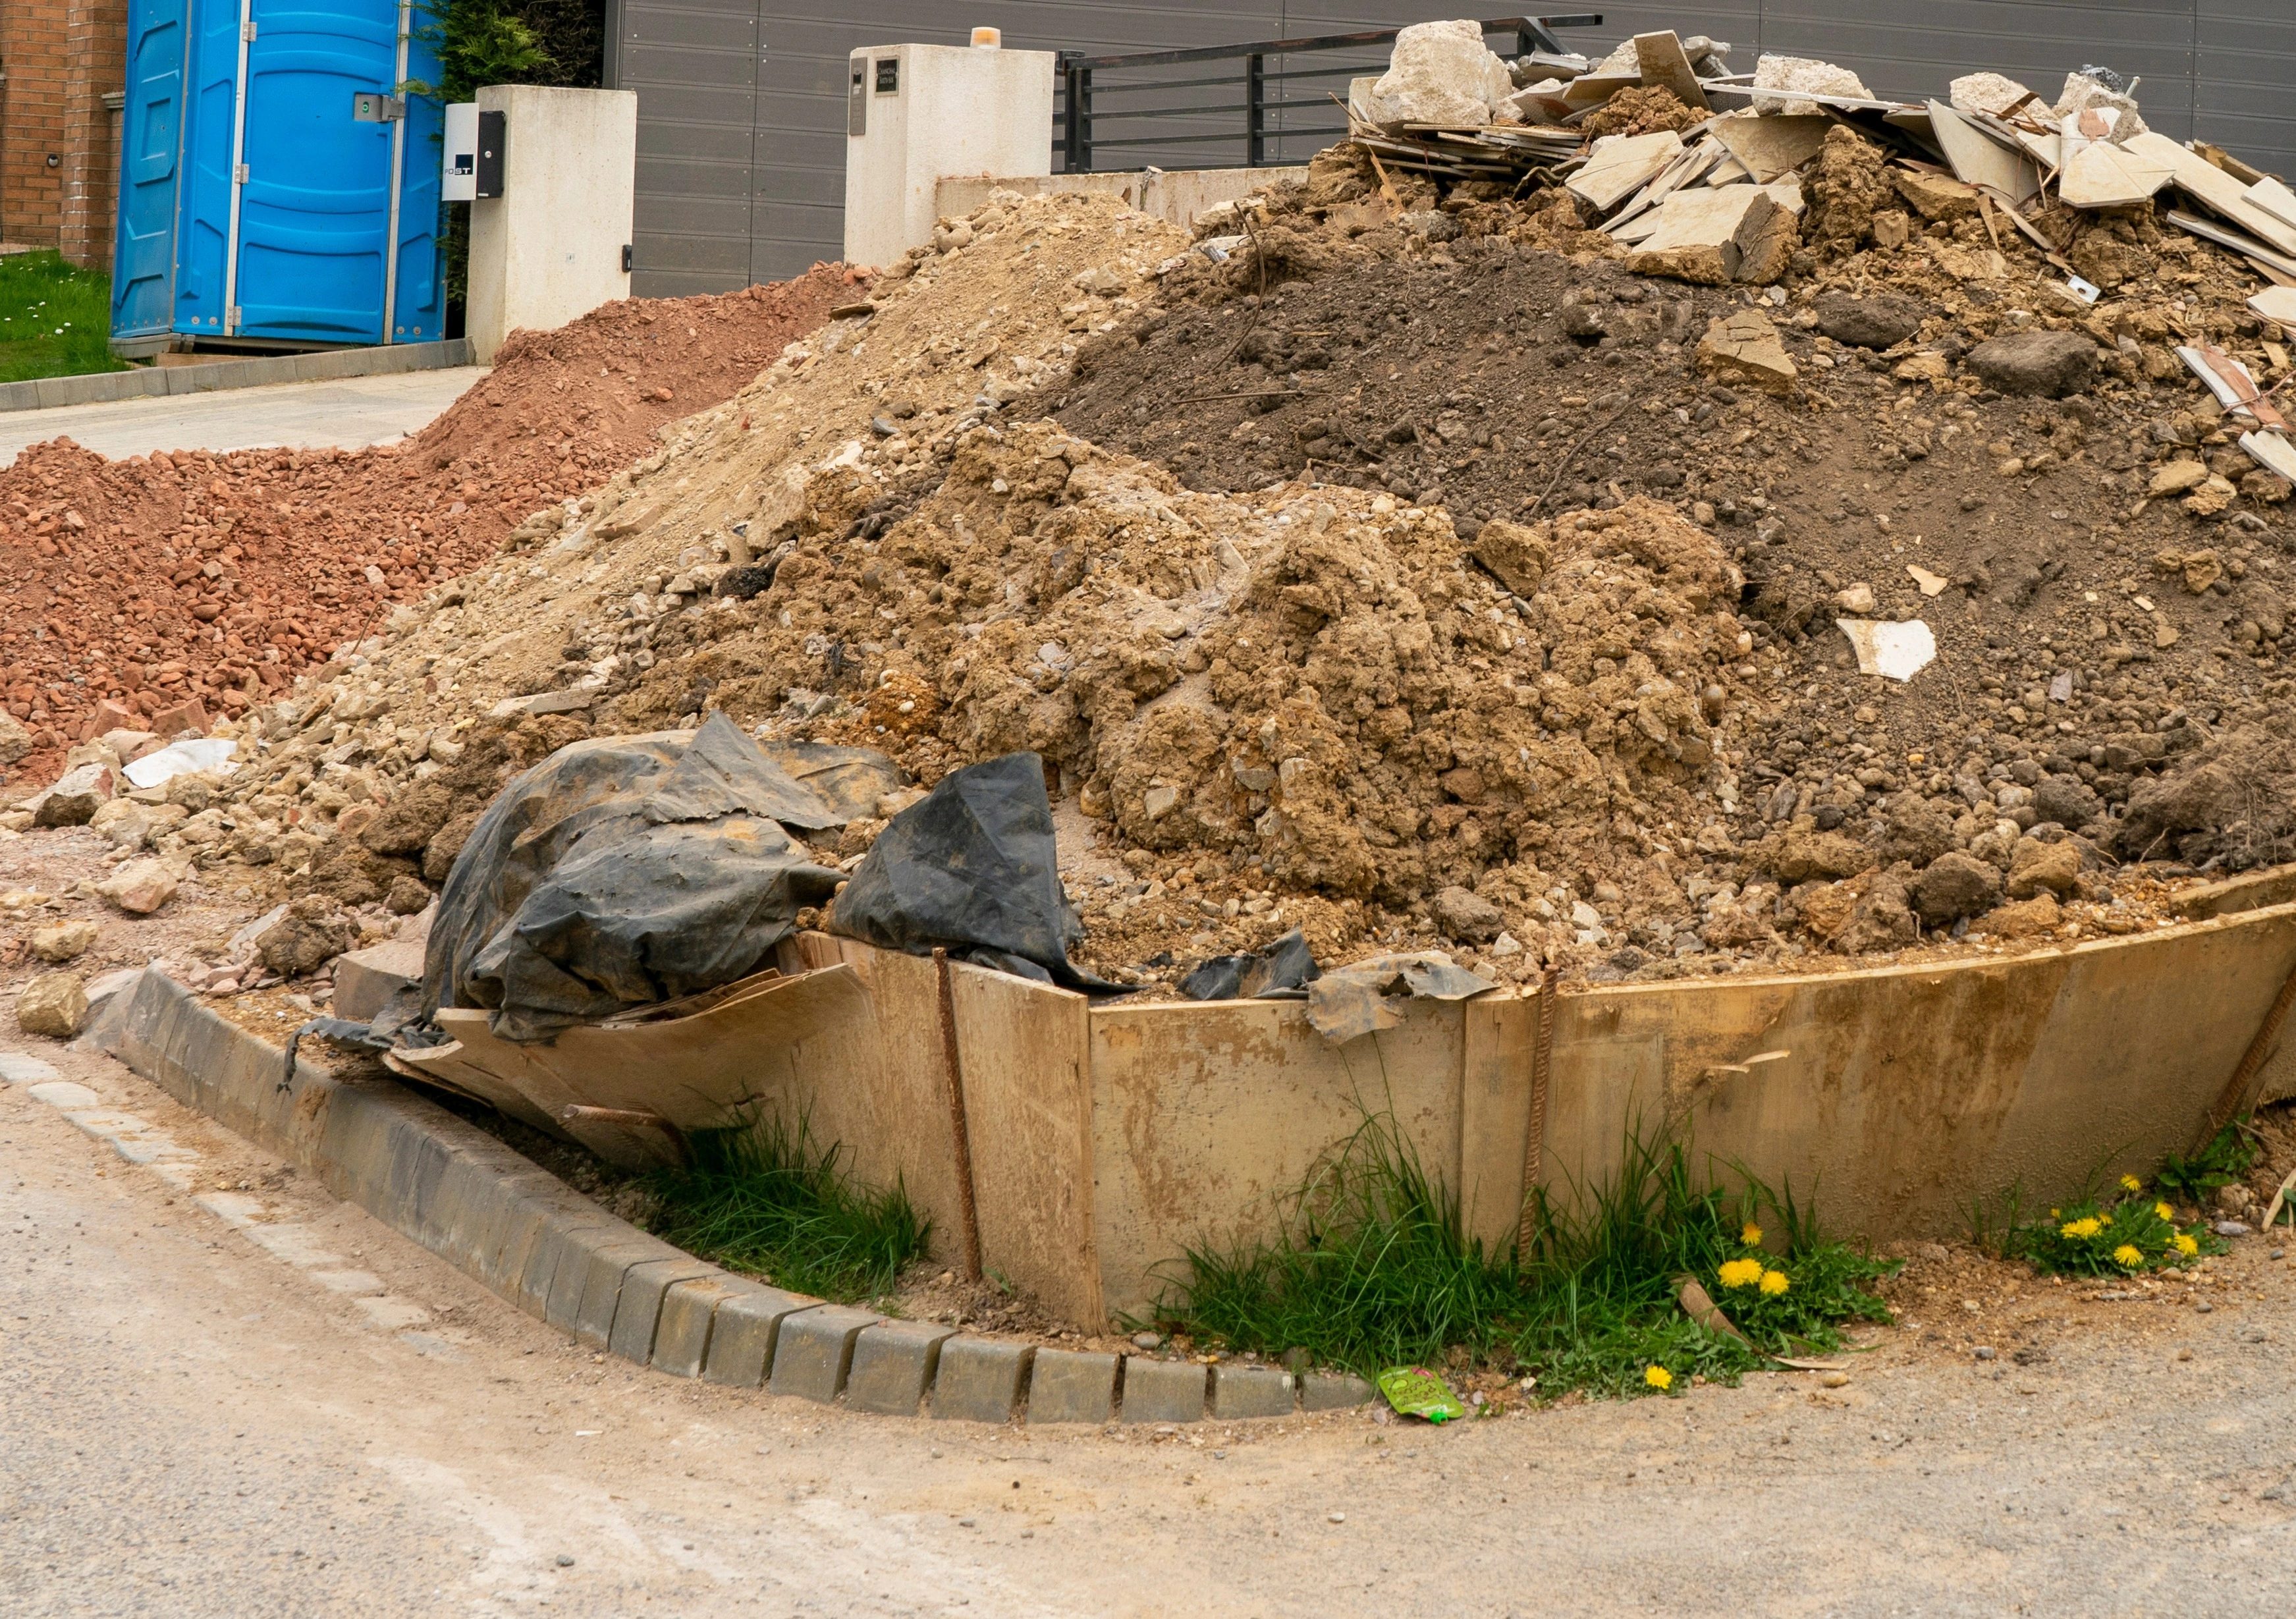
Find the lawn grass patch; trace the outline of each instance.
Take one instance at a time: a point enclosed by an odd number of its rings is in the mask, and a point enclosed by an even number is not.
[[[0,382],[130,369],[109,351],[111,277],[102,273],[78,269],[54,251],[44,251],[0,257]]]
[[[1775,1356],[1840,1349],[1843,1322],[1890,1319],[1869,1286],[1896,1267],[1822,1237],[1808,1207],[1743,1174],[1736,1192],[1698,1184],[1680,1140],[1629,1138],[1620,1171],[1562,1207],[1534,1196],[1529,1243],[1494,1253],[1465,1231],[1457,1195],[1429,1173],[1388,1114],[1370,1116],[1282,1204],[1279,1233],[1272,1242],[1188,1248],[1185,1275],[1169,1280],[1154,1312],[1160,1324],[1209,1344],[1273,1356],[1300,1352],[1311,1360],[1369,1375],[1398,1363],[1438,1363],[1454,1352],[1532,1379],[1538,1395],[1646,1393],[1698,1376],[1729,1382]],[[1681,1277],[1695,1276],[1746,1337],[1708,1330],[1684,1314],[1676,1299]],[[1759,1220],[1775,1215],[1781,1251],[1766,1249]]]
[[[785,1288],[839,1302],[854,1303],[888,1292],[903,1268],[929,1251],[931,1223],[914,1208],[901,1185],[868,1188],[851,1179],[840,1145],[817,1145],[802,1116],[792,1126],[777,1114],[767,1113],[723,1128],[689,1132],[690,1161],[683,1166],[654,1171],[646,1183],[659,1203],[649,1222],[656,1234],[698,1256]]]

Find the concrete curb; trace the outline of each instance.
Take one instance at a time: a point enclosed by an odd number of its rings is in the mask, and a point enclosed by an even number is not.
[[[665,1373],[881,1412],[1004,1423],[1029,1405],[1034,1372],[1044,1370],[1046,1409],[1033,1420],[1186,1422],[1299,1413],[1362,1403],[1372,1392],[1357,1379],[1236,1368],[1211,1379],[1202,1365],[1127,1357],[1123,1398],[1113,1390],[1114,1358],[1045,1351],[1009,1341],[966,1337],[786,1293],[706,1263],[613,1216],[494,1138],[392,1081],[339,1081],[319,1063],[301,1058],[287,1088],[283,1051],[161,974],[149,970],[103,1004],[79,1045],[107,1053],[181,1100],[314,1176],[329,1193],[358,1205],[517,1306],[596,1350]]]
[[[127,371],[41,379],[0,384],[0,413],[188,394],[287,382],[325,381],[474,365],[470,341],[460,339],[435,342],[324,350],[177,366],[155,366]]]

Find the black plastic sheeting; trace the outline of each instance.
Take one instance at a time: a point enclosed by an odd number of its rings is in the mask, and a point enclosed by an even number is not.
[[[1234,954],[1209,958],[1192,970],[1178,985],[1180,994],[1193,999],[1206,1001],[1242,999],[1305,999],[1307,985],[1322,975],[1301,931],[1295,928],[1256,952]]]
[[[922,799],[889,821],[839,897],[826,925],[830,930],[882,948],[921,955],[940,946],[960,959],[1063,987],[1096,991],[1120,989],[1072,966],[1067,953],[1084,934],[1083,924],[1062,891],[1043,760],[1034,752],[1017,752],[953,771]]]
[[[840,879],[783,829],[836,826],[852,817],[774,761],[720,712],[691,736],[667,733],[579,742],[559,750],[508,785],[475,826],[445,883],[426,957],[422,1013],[426,1020],[440,1007],[488,1008],[494,1032],[514,1042],[545,1041],[564,1028],[729,982],[766,966],[801,908],[824,903]]]

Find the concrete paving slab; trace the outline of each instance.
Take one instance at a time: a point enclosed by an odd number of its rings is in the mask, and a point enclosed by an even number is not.
[[[81,447],[115,459],[161,450],[196,449],[217,451],[270,447],[357,448],[396,441],[425,427],[485,374],[488,368],[463,367],[11,412],[0,414],[0,465],[12,461],[26,446],[67,436]]]
[[[906,1417],[917,1416],[926,1389],[931,1385],[943,1343],[955,1335],[954,1328],[917,1322],[890,1321],[863,1329],[854,1343],[846,1387],[847,1404],[854,1409]]]
[[[937,1419],[1004,1423],[1012,1418],[1036,1352],[1033,1345],[985,1338],[958,1337],[943,1344],[932,1390],[931,1416]]]
[[[1114,1416],[1118,1355],[1039,1349],[1030,1375],[1027,1421],[1032,1426],[1054,1423],[1104,1423]]]

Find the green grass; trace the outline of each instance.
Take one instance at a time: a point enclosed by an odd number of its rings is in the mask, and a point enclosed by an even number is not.
[[[781,1287],[840,1302],[855,1302],[888,1292],[903,1267],[929,1252],[931,1222],[914,1210],[902,1188],[872,1188],[857,1185],[841,1164],[840,1146],[817,1146],[803,1118],[793,1128],[770,1114],[726,1128],[691,1133],[692,1162],[682,1168],[657,1171],[646,1179],[660,1204],[650,1223],[658,1235],[701,1258],[764,1278]]]
[[[1193,1247],[1157,1306],[1157,1321],[1208,1343],[1273,1356],[1300,1350],[1314,1361],[1371,1375],[1394,1364],[1437,1362],[1453,1350],[1536,1380],[1539,1395],[1647,1393],[1649,1368],[1661,1366],[1679,1385],[1693,1373],[1728,1382],[1776,1354],[1840,1349],[1843,1321],[1890,1318],[1867,1286],[1895,1268],[1820,1236],[1808,1209],[1745,1177],[1737,1194],[1697,1185],[1683,1143],[1628,1140],[1622,1170],[1564,1211],[1537,1198],[1529,1246],[1494,1253],[1465,1233],[1456,1196],[1429,1173],[1385,1114],[1369,1117],[1285,1203],[1276,1241],[1233,1248]],[[1751,1342],[1702,1328],[1678,1308],[1677,1278],[1694,1274]],[[1767,1213],[1777,1216],[1783,1253],[1768,1253],[1746,1228]],[[1751,1262],[1742,1286],[1726,1286],[1723,1268]],[[1786,1278],[1784,1290],[1763,1291],[1757,1278],[1767,1270]]]
[[[77,269],[53,251],[43,251],[0,257],[0,382],[129,369],[108,350],[110,276]]]

